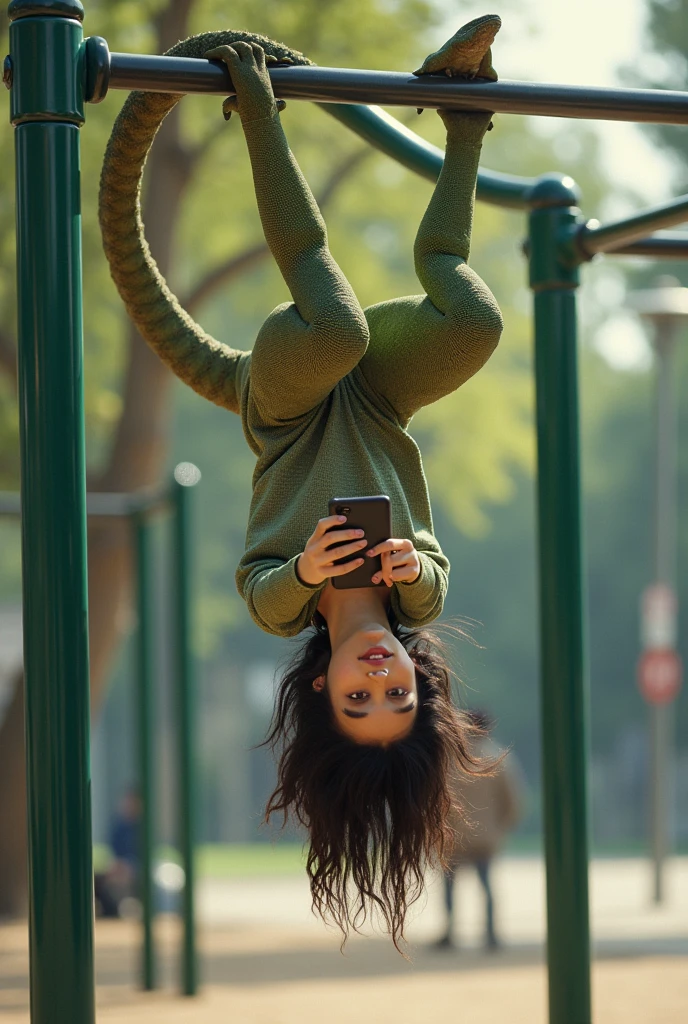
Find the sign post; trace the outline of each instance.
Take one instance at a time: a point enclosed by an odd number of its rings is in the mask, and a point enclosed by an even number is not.
[[[642,645],[645,651],[639,666],[639,681],[643,694],[649,702],[651,749],[651,829],[655,903],[662,900],[663,864],[668,848],[669,821],[667,792],[673,764],[673,725],[670,705],[680,686],[681,668],[675,651],[677,636],[677,603],[673,587],[676,571],[677,531],[677,413],[673,360],[673,354],[679,329],[688,321],[688,290],[671,277],[657,278],[652,288],[634,293],[631,304],[652,329],[655,355],[655,458],[654,586],[647,588],[643,597],[642,626]]]
[[[663,865],[667,854],[669,826],[668,799],[671,760],[669,718],[669,707],[680,691],[682,680],[682,666],[680,657],[675,648],[677,640],[677,599],[674,589],[665,582],[658,582],[646,588],[641,598],[641,638],[643,650],[638,662],[637,679],[640,691],[649,706],[652,728],[651,826],[653,869],[653,897],[655,902],[660,903],[663,897]]]

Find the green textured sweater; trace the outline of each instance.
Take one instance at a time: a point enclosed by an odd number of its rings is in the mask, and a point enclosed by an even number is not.
[[[411,539],[419,553],[422,571],[415,583],[394,585],[390,597],[395,616],[406,627],[426,624],[441,614],[450,566],[434,536],[428,491],[418,447],[405,428],[414,412],[457,388],[483,365],[497,343],[503,325],[496,302],[482,281],[467,266],[475,186],[481,139],[489,117],[443,113],[448,130],[446,161],[415,242],[416,271],[428,294],[403,298],[362,309],[328,249],[325,225],[284,137],[278,114],[243,124],[254,175],[256,195],[265,235],[295,302],[275,309],[259,333],[252,353],[239,357],[235,382],[245,436],[257,457],[245,550],[236,574],[237,585],[255,621],[268,632],[285,636],[297,634],[311,622],[322,588],[305,585],[296,574],[296,562],[319,518],[327,514],[329,498],[385,493],[391,498],[392,535]]]
[[[267,632],[293,636],[310,623],[322,589],[305,586],[296,575],[295,562],[332,497],[386,493],[391,497],[393,533],[414,541],[423,569],[415,583],[394,585],[390,597],[395,615],[406,626],[426,624],[442,612],[449,566],[434,536],[430,506],[419,450],[405,429],[415,411],[456,389],[483,365],[497,343],[503,325],[495,299],[467,264],[480,144],[490,116],[474,112],[440,112],[448,131],[445,162],[415,242],[415,267],[425,294],[388,301],[363,310],[330,253],[323,219],[290,151],[277,113],[250,118],[251,101],[265,89],[257,81],[242,118],[265,236],[293,298],[269,315],[250,354],[210,338],[181,307],[159,272],[146,242],[139,207],[145,159],[159,125],[181,96],[131,92],[116,120],[102,169],[100,216],[105,251],[122,300],[142,335],[174,373],[205,398],[241,415],[245,434],[257,460],[245,552],[237,571],[237,584],[255,621]],[[258,40],[267,52],[305,64],[306,58],[271,41],[244,33],[222,32],[193,37],[172,47],[173,54],[200,57],[211,47],[240,39]]]

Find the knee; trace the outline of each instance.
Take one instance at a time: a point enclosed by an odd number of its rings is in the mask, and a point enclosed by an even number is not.
[[[347,303],[336,303],[323,310],[312,326],[321,336],[327,347],[328,352],[334,356],[337,352],[345,362],[355,364],[365,353],[369,340],[369,327],[362,309]]]
[[[490,290],[478,276],[465,267],[463,276],[464,280],[464,289],[457,289],[457,303],[450,316],[463,340],[470,339],[472,346],[483,353],[485,361],[492,354],[500,339],[504,326],[502,314],[495,298]]]
[[[490,356],[497,346],[504,328],[504,324],[501,312],[495,300],[490,294],[490,301],[485,301],[470,311],[464,322],[464,330],[468,332],[474,340],[474,344],[484,352],[486,359]]]

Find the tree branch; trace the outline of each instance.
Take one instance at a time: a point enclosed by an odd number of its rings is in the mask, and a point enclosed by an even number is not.
[[[160,11],[155,19],[160,51],[163,52],[188,35],[188,24],[191,10],[196,0],[170,0],[169,4]]]
[[[189,294],[182,301],[183,307],[192,314],[223,285],[258,265],[270,254],[267,244],[263,241],[247,248],[238,254],[231,257],[213,269],[193,287]],[[350,154],[333,170],[316,199],[322,212],[332,200],[340,187],[360,164],[374,152],[372,147],[367,146],[359,149]]]

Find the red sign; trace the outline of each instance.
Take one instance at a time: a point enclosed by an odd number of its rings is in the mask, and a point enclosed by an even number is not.
[[[654,704],[668,704],[675,699],[680,689],[682,680],[682,662],[676,651],[670,648],[653,648],[645,651],[640,658],[638,665],[638,683],[641,693],[647,702]]]

